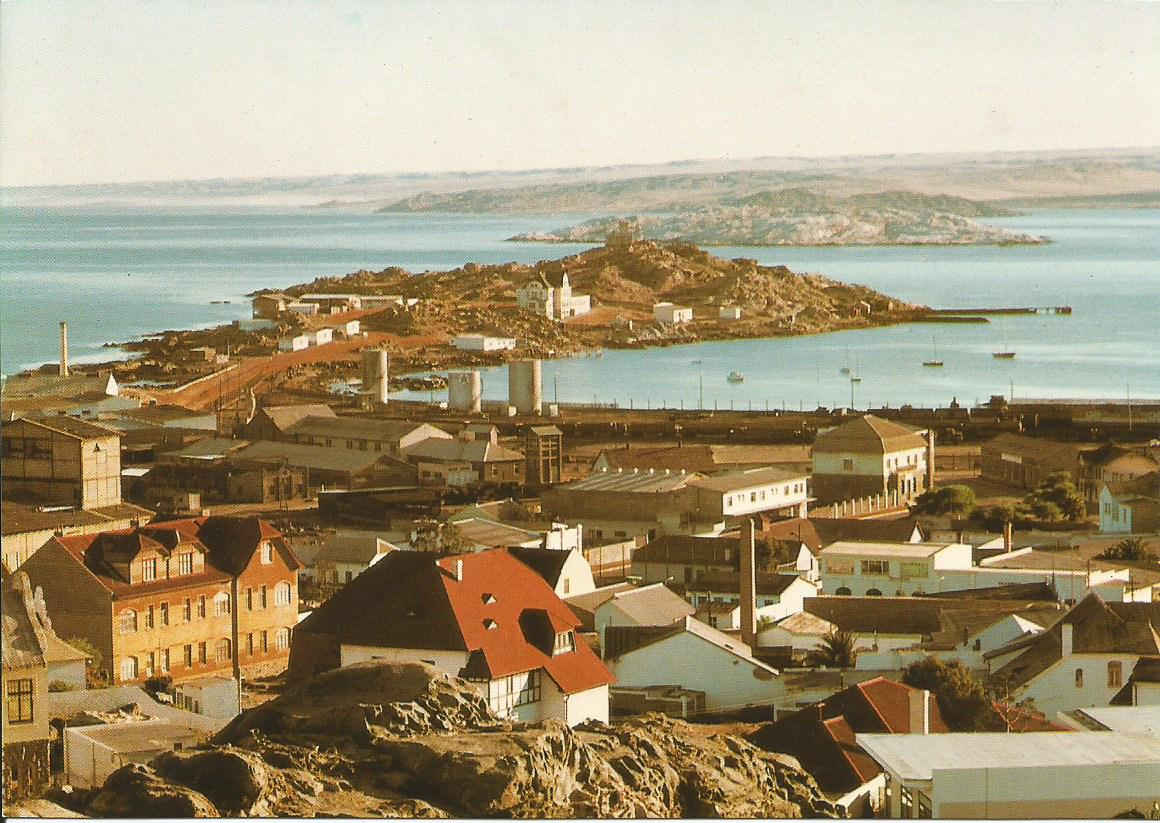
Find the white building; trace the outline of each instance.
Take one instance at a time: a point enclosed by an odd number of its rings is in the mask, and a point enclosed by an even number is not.
[[[725,321],[736,321],[741,319],[742,315],[742,309],[737,306],[728,305],[726,306],[721,306],[718,313],[719,319]]]
[[[856,734],[856,742],[889,775],[886,813],[893,818],[1021,819],[1040,818],[1111,818],[1128,809],[1151,810],[1160,786],[1160,738],[1111,732],[1031,732],[1027,733],[873,734]]]
[[[654,320],[659,323],[668,324],[672,325],[691,322],[693,318],[693,308],[681,306],[668,302],[661,302],[653,305],[653,312]]]
[[[838,541],[820,551],[822,590],[824,594],[863,596],[897,596],[936,592],[967,587],[940,584],[940,575],[947,570],[970,570],[972,565],[971,545],[955,543],[911,543]]]
[[[320,328],[310,334],[310,340],[313,345],[323,345],[331,343],[333,339],[334,330],[330,328]]]
[[[831,429],[819,432],[812,449],[813,469],[813,492],[820,501],[826,502],[897,493],[903,499],[912,498],[933,485],[934,478],[933,467],[934,445],[932,433],[871,415],[865,415]]]
[[[148,763],[162,753],[192,748],[207,737],[196,729],[174,723],[154,719],[137,722],[126,722],[65,728],[63,732],[65,780],[71,785],[83,788],[99,788],[114,771],[131,763]]]
[[[348,339],[359,335],[361,327],[360,320],[354,319],[341,324],[337,328],[340,334]]]
[[[290,337],[284,337],[279,339],[278,344],[279,351],[299,351],[308,348],[310,344],[310,336],[303,334]]]
[[[476,333],[457,335],[454,339],[453,344],[455,348],[466,351],[474,351],[485,352],[515,349],[517,340],[513,338],[494,337]]]
[[[693,504],[697,520],[719,520],[747,515],[765,511],[791,510],[798,517],[805,517],[808,495],[806,474],[772,467],[756,467],[703,476],[697,476],[689,480],[688,487],[693,490]]]
[[[611,591],[611,595],[594,609],[594,629],[600,637],[604,649],[605,630],[609,627],[641,627],[672,626],[695,614],[695,607],[661,583],[650,585],[619,591]]]
[[[570,281],[566,272],[541,272],[516,290],[516,300],[520,309],[556,320],[561,320],[589,313],[591,309],[591,299],[589,295],[573,294]]]
[[[778,671],[753,657],[751,648],[740,640],[725,634],[691,617],[687,617],[664,634],[625,631],[622,636],[609,632],[604,656],[619,686],[640,687],[659,685],[676,685],[685,689],[704,692],[706,710],[736,709],[747,706],[774,704],[783,694]]]
[[[398,663],[427,663],[447,673],[473,682],[497,714],[530,723],[556,717],[571,726],[592,719],[607,722],[610,673],[587,645],[575,636],[580,622],[540,575],[504,548],[472,554],[438,558],[422,552],[395,551],[356,578],[299,624],[293,636],[290,677],[296,680],[330,668],[374,660]]]
[[[582,552],[576,549],[560,550],[542,547],[514,547],[509,549],[517,558],[537,572],[553,589],[560,598],[591,593],[596,589],[594,578],[590,567]]]

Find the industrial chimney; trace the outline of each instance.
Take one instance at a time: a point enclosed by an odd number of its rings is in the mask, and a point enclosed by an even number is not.
[[[756,617],[755,524],[753,518],[746,518],[742,524],[740,542],[740,613],[742,641],[752,649],[756,643]]]
[[[59,376],[64,377],[69,377],[68,338],[68,329],[66,320],[59,323],[60,329],[60,349]]]
[[[927,446],[926,451],[926,472],[925,483],[927,489],[933,489],[935,484],[935,432],[932,427],[926,433]]]

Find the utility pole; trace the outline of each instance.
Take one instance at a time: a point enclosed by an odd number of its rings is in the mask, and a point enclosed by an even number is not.
[[[1126,384],[1127,400],[1128,422],[1128,429],[1130,433],[1133,429],[1133,423],[1130,390],[1130,383]]]

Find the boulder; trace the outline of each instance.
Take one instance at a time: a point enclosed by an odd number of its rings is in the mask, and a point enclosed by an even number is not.
[[[191,788],[172,783],[161,777],[149,766],[138,764],[129,764],[113,772],[106,780],[101,789],[88,804],[86,812],[91,817],[155,818],[220,817],[220,812],[206,796]]]

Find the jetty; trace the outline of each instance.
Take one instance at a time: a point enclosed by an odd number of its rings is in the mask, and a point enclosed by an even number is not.
[[[1023,307],[989,308],[932,309],[929,314],[942,315],[1023,315],[1046,314],[1071,315],[1073,311],[1072,306],[1048,306],[1046,307]]]

